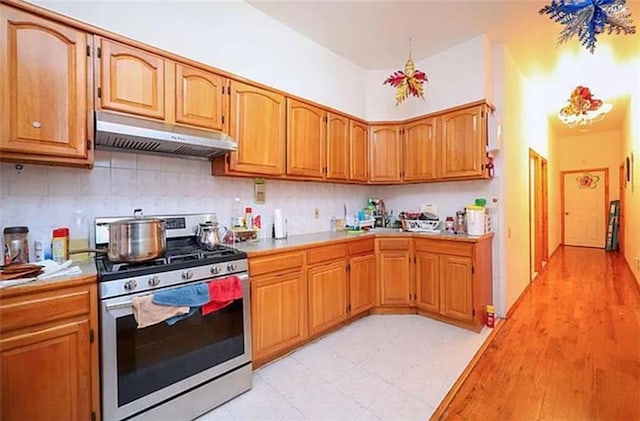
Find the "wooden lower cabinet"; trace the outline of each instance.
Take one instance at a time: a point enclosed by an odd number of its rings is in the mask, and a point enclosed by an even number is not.
[[[434,312],[439,312],[440,308],[440,257],[436,254],[418,251],[415,252],[415,258],[416,306],[421,309]]]
[[[452,323],[475,330],[480,330],[485,321],[485,306],[492,303],[491,238],[483,238],[474,243],[463,243],[451,241],[415,239],[415,258],[416,307],[427,314]]]
[[[95,277],[92,285],[68,288],[56,288],[42,292],[25,293],[15,290],[1,296],[0,316],[2,320],[0,344],[0,419],[5,420],[81,420],[100,419],[99,396],[97,325],[97,302]]]
[[[348,295],[349,289],[346,268],[346,262],[343,260],[342,260],[309,268],[307,274],[308,283],[309,327],[309,335],[314,335],[346,320],[348,311]]]
[[[473,320],[473,298],[472,259],[468,257],[450,256],[440,256],[441,298],[441,303],[440,310],[443,315],[465,321],[469,321]]]
[[[351,318],[371,309],[375,306],[376,296],[376,259],[374,253],[367,255],[357,256],[351,257],[349,266],[350,270],[349,275],[349,308]]]
[[[413,299],[412,276],[412,252],[411,248],[412,242],[411,238],[399,239],[394,238],[392,239],[380,239],[376,240],[377,260],[377,275],[379,288],[377,304],[381,306],[411,306]]]
[[[307,338],[307,292],[305,276],[303,270],[293,272],[277,273],[256,277],[251,280],[252,339],[253,359],[259,362],[279,354],[303,341]]]

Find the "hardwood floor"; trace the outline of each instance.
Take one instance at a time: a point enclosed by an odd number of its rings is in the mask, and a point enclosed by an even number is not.
[[[471,420],[640,420],[640,290],[622,256],[599,249],[563,247],[551,260],[544,273],[537,278],[518,307],[509,318],[463,384],[440,419]]]

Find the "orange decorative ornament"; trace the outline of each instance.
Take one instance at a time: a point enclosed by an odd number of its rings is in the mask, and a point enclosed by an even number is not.
[[[404,71],[400,70],[396,71],[385,80],[383,84],[384,85],[388,84],[396,88],[396,107],[410,95],[424,99],[424,92],[423,85],[425,81],[428,81],[426,74],[421,71],[416,69],[411,57],[410,53],[408,59],[404,67]]]

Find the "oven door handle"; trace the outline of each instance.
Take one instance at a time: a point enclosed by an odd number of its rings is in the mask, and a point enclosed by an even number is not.
[[[119,309],[123,308],[132,307],[133,302],[130,300],[126,301],[109,304],[105,306],[108,311]]]

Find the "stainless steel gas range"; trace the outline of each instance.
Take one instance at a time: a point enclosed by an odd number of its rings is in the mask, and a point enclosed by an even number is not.
[[[108,421],[125,419],[160,420],[190,420],[250,389],[252,385],[250,310],[250,289],[246,254],[230,247],[220,245],[213,250],[200,247],[196,240],[196,230],[199,223],[211,220],[212,214],[155,216],[166,221],[167,251],[163,258],[140,264],[114,264],[105,257],[97,257],[96,262],[99,280],[102,400],[103,418]],[[238,276],[242,286],[242,297],[220,310],[204,315],[200,311],[172,325],[163,322],[139,329],[134,317],[132,298],[197,284],[215,282],[231,275]],[[107,246],[109,237],[108,223],[122,218],[96,218],[96,248]]]

